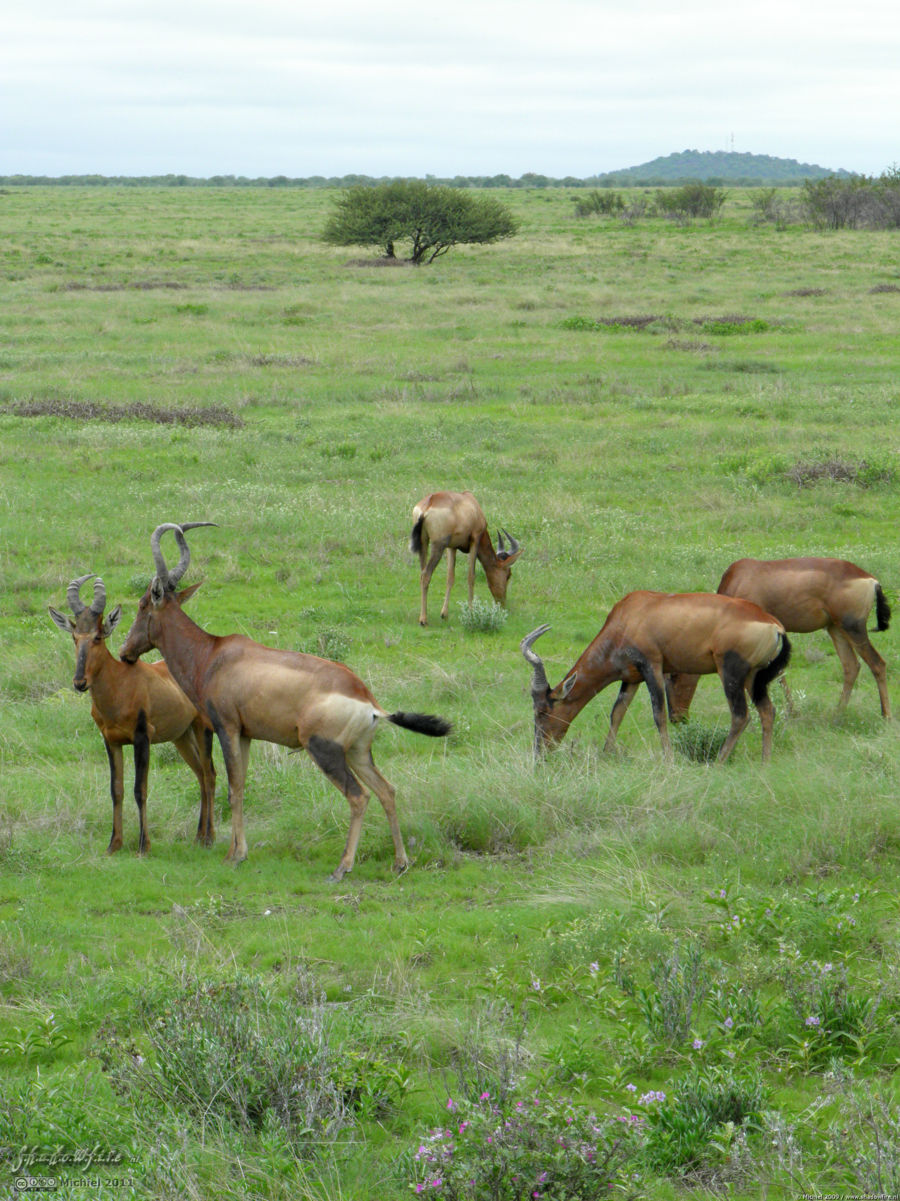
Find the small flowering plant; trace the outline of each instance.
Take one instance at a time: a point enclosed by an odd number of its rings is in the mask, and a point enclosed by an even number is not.
[[[402,1161],[413,1194],[440,1197],[452,1201],[528,1201],[564,1197],[569,1201],[592,1201],[609,1194],[623,1178],[625,1160],[630,1152],[631,1131],[623,1123],[599,1118],[557,1099],[539,1097],[511,1098],[498,1105],[486,1091],[474,1102],[449,1098],[446,1104],[446,1123],[430,1131]]]

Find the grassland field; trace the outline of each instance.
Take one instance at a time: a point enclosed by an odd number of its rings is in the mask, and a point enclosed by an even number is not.
[[[624,720],[617,755],[601,755],[614,689],[596,698],[553,757],[533,763],[530,675],[518,642],[535,625],[551,624],[539,648],[556,684],[622,595],[636,588],[713,591],[732,559],[817,554],[852,559],[877,576],[897,609],[899,260],[896,233],[754,226],[749,193],[734,190],[715,223],[574,218],[572,193],[552,188],[502,194],[521,222],[519,236],[494,246],[456,248],[427,268],[380,265],[375,250],[327,248],[318,240],[334,193],[295,189],[14,188],[0,193],[0,1140],[0,1188],[15,1196],[16,1148],[62,1148],[63,1160],[33,1167],[61,1179],[51,1195],[69,1198],[292,1198],[391,1201],[407,1196],[590,1198],[570,1181],[541,1194],[530,1177],[457,1192],[413,1155],[454,1104],[545,1102],[624,1133],[611,1160],[608,1196],[759,1198],[900,1189],[900,1120],[895,1083],[900,1047],[900,784],[897,725],[881,720],[873,677],[864,666],[847,712],[834,721],[841,671],[826,634],[796,635],[790,676],[797,712],[786,719],[779,688],[773,761],[763,768],[755,715],[726,766],[706,762],[701,750],[728,726],[719,682],[705,679],[667,767],[643,691]],[[348,805],[305,756],[254,743],[244,808],[250,858],[237,869],[224,861],[230,826],[220,751],[216,847],[195,847],[196,782],[170,746],[152,751],[148,811],[152,853],[140,858],[127,753],[124,850],[109,857],[108,762],[86,698],[72,690],[73,646],[49,621],[73,576],[94,571],[124,611],[116,652],[152,573],[149,533],[164,521],[215,521],[191,534],[190,615],[203,627],[346,661],[387,708],[441,713],[455,726],[440,743],[391,728],[378,737],[374,758],[394,785],[412,869],[395,878],[387,821],[372,800],[352,876],[328,884],[346,837]],[[418,628],[418,566],[408,548],[413,503],[438,488],[473,489],[489,519],[523,543],[501,628],[469,628],[461,559],[448,623],[438,620],[445,566],[434,573],[428,628]],[[688,1083],[705,1095],[757,1090],[747,1115],[724,1110],[696,1129],[676,1106]],[[73,1169],[79,1147],[113,1149],[129,1168],[96,1167],[88,1184]],[[891,630],[874,636],[899,710],[897,616]],[[491,1156],[467,1143],[481,1171]],[[490,599],[479,567],[475,598]]]

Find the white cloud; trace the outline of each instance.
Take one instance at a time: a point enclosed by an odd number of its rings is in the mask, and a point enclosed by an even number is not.
[[[877,173],[900,157],[896,143],[900,22],[887,0],[861,0],[852,9],[833,0],[761,0],[754,8],[695,0],[676,6],[656,0],[632,0],[627,9],[603,0],[459,0],[452,5],[402,0],[341,0],[307,11],[292,0],[128,2],[38,0],[7,18],[0,50],[0,172],[137,174],[173,171],[194,174],[454,174],[538,171],[553,175],[587,175],[685,148],[736,148]]]

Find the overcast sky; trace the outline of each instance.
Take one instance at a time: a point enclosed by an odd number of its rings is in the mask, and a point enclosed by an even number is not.
[[[580,177],[626,167],[687,148],[761,153],[877,175],[900,160],[900,21],[896,0],[614,0],[195,0],[7,0],[0,38],[0,174],[230,174],[251,176],[524,174]]]

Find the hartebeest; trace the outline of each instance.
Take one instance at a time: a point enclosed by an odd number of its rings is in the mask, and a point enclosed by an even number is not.
[[[640,591],[625,595],[612,609],[603,627],[556,688],[550,688],[542,661],[532,648],[534,641],[551,627],[543,624],[522,640],[521,651],[534,670],[531,689],[535,715],[535,753],[539,753],[559,743],[582,708],[600,691],[615,681],[621,681],[621,689],[613,706],[605,750],[611,751],[622,719],[641,682],[646,683],[665,758],[672,759],[664,699],[664,675],[678,670],[697,675],[719,673],[733,721],[718,758],[726,760],[749,718],[744,690],[748,691],[761,719],[763,762],[770,758],[774,711],[767,686],[786,666],[791,650],[781,622],[751,603],[706,593],[680,594]]]
[[[212,759],[212,733],[206,730],[196,710],[172,678],[164,662],[124,664],[110,653],[106,643],[122,616],[119,604],[104,618],[106,594],[102,579],[95,579],[93,600],[89,607],[80,600],[80,588],[94,576],[87,574],[70,581],[66,598],[75,620],[49,606],[50,615],[55,625],[72,636],[77,651],[73,686],[77,692],[91,691],[91,715],[103,737],[110,765],[110,788],[113,806],[113,826],[108,852],[118,851],[123,844],[122,809],[124,790],[123,746],[133,745],[135,768],[134,794],[139,816],[139,851],[144,854],[151,848],[146,823],[146,808],[150,744],[172,742],[199,781],[201,797],[197,839],[210,846],[214,840],[214,809],[215,771]]]
[[[850,562],[834,558],[804,557],[767,561],[744,558],[733,563],[725,570],[718,588],[719,594],[750,600],[776,617],[789,632],[805,633],[825,629],[832,641],[843,670],[843,687],[837,710],[839,714],[847,704],[859,672],[859,655],[870,668],[877,684],[883,718],[891,716],[884,661],[870,642],[866,628],[871,609],[875,606],[878,631],[887,630],[892,612],[877,578]],[[695,677],[676,676],[671,679],[668,695],[672,720],[685,720],[698,682]],[[782,679],[789,704],[788,684]]]
[[[168,524],[159,525],[150,538],[156,574],[139,604],[138,613],[119,654],[128,662],[158,646],[173,675],[220,739],[228,777],[228,795],[232,816],[232,839],[227,858],[240,862],[248,856],[243,823],[243,797],[251,740],[260,739],[293,748],[305,748],[326,777],[345,795],[352,811],[345,850],[331,878],[338,881],[352,869],[369,792],[374,790],[386,813],[394,843],[396,870],[406,870],[408,863],[396,813],[394,789],[380,773],[372,760],[371,745],[379,726],[386,722],[432,736],[445,736],[451,725],[439,717],[416,713],[386,712],[359,678],[344,665],[303,653],[268,648],[243,635],[215,636],[202,629],[182,611],[182,603],[199,585],[175,592],[191,560],[183,530],[206,523]],[[173,531],[180,550],[179,564],[170,572],[160,550],[160,537],[167,530]]]
[[[456,492],[441,491],[428,495],[414,506],[410,550],[419,555],[421,571],[421,604],[419,625],[427,625],[427,594],[432,575],[444,552],[448,551],[448,569],[446,593],[440,615],[442,619],[448,618],[450,593],[454,582],[456,551],[464,551],[468,557],[468,603],[473,604],[476,558],[482,564],[492,596],[504,607],[512,565],[521,553],[519,543],[504,529],[499,530],[496,551],[490,540],[485,517],[474,495],[470,491]]]

